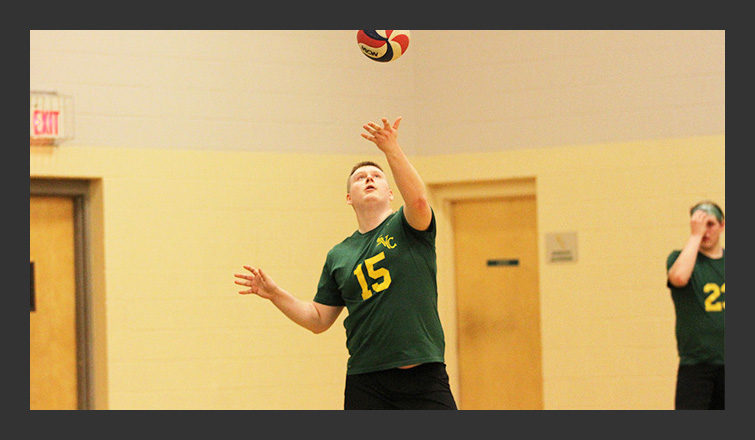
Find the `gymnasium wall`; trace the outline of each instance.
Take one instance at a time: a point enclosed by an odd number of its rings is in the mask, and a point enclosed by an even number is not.
[[[313,298],[326,252],[355,229],[355,220],[344,195],[348,171],[362,156],[225,152],[115,148],[64,148],[32,148],[30,156],[30,176],[96,179],[100,188],[102,217],[95,220],[101,223],[104,269],[102,287],[94,293],[105,306],[100,312],[106,320],[106,365],[95,366],[95,372],[107,370],[107,397],[109,409],[337,409],[341,406],[347,354],[341,317],[330,331],[317,336],[287,320],[272,304],[254,296],[241,296],[233,274],[243,272],[244,263],[261,267],[282,286],[303,299]]]
[[[454,153],[466,142],[495,146],[489,126],[452,119],[467,113],[469,100],[453,98],[453,91],[432,93],[433,81],[423,81],[424,68],[407,56],[394,70],[377,73],[373,65],[351,62],[352,51],[332,52],[336,65],[304,49],[296,62],[275,49],[305,46],[315,31],[272,35],[258,33],[238,42],[232,32],[185,33],[183,42],[164,32],[132,33],[125,31],[31,31],[30,89],[56,90],[76,98],[76,139],[59,147],[30,147],[30,177],[82,178],[96,181],[98,258],[95,291],[105,342],[99,346],[100,407],[114,409],[341,409],[347,355],[341,317],[328,332],[316,336],[292,323],[265,300],[240,296],[232,277],[245,263],[263,267],[277,282],[302,299],[312,298],[326,252],[356,228],[353,212],[345,203],[345,175],[354,163],[365,158],[386,162],[359,134],[364,121],[403,115],[402,142],[428,184],[535,177],[537,190],[545,409],[672,409],[676,363],[673,309],[664,278],[665,260],[669,250],[682,247],[688,232],[688,208],[702,198],[717,200],[725,210],[725,136],[660,136],[640,141],[570,142],[555,130],[537,140],[543,148],[528,148],[513,141],[515,149],[475,153],[430,154],[432,144]],[[440,313],[446,329],[447,357],[453,389],[457,390],[455,311],[447,258],[439,258]],[[546,264],[544,233],[576,231],[580,254],[576,263]],[[353,31],[334,31],[316,44],[330,44]],[[438,237],[438,254],[449,253],[449,237]],[[491,123],[511,124],[494,111],[487,113]],[[523,129],[509,139],[521,139],[534,133]],[[340,146],[354,144],[354,151],[344,153]],[[466,66],[448,72],[461,77]],[[443,116],[441,129],[433,124]]]
[[[672,409],[678,360],[674,330],[675,320],[673,307],[665,276],[665,260],[672,249],[681,249],[689,234],[689,208],[699,200],[717,200],[725,211],[725,138],[720,136],[595,145],[578,145],[497,153],[427,157],[417,160],[427,184],[449,184],[476,181],[480,182],[535,177],[538,214],[541,328],[545,409]],[[545,235],[557,232],[576,232],[577,238],[577,262],[547,263]],[[451,252],[451,238],[442,236],[438,240],[440,297],[449,305],[453,303],[452,261],[445,257]],[[456,326],[446,325],[447,331],[455,338]],[[455,320],[452,314],[446,322]]]
[[[345,203],[344,173],[363,156],[62,147],[52,150],[33,148],[30,153],[30,176],[101,179],[104,283],[99,294],[104,296],[107,338],[107,391],[110,409],[197,408],[337,409],[341,406],[346,356],[342,317],[329,332],[316,336],[290,322],[271,305],[255,297],[238,296],[232,277],[245,263],[264,267],[275,280],[301,298],[312,298],[326,251],[356,227],[352,211]],[[711,198],[725,207],[723,136],[605,145],[572,146],[509,152],[415,158],[415,162],[428,184],[535,177],[537,190],[545,409],[671,409],[676,363],[673,308],[665,283],[665,258],[671,249],[682,247],[688,230],[687,208],[699,199]],[[445,323],[450,374],[454,378],[456,330],[447,258],[450,236],[438,238],[441,317]],[[557,264],[545,263],[545,232],[578,232],[578,262]]]

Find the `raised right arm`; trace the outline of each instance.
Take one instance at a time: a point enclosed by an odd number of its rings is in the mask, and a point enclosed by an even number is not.
[[[684,287],[688,283],[694,268],[700,246],[705,230],[705,223],[709,214],[702,210],[698,210],[693,213],[690,220],[690,224],[691,234],[676,260],[668,271],[668,279],[670,284],[676,287]]]

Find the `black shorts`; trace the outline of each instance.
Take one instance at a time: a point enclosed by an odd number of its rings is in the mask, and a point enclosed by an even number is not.
[[[451,392],[445,364],[441,363],[425,363],[409,369],[392,369],[361,374],[347,375],[346,379],[344,409],[349,410],[361,410],[374,409],[397,410],[407,409],[420,410],[454,410],[458,408]]]
[[[696,365],[679,365],[675,401],[675,410],[725,410],[725,365],[718,365],[700,364]]]

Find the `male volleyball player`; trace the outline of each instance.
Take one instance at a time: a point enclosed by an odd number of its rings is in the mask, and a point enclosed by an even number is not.
[[[344,323],[348,356],[344,409],[457,409],[450,387],[444,359],[445,341],[437,307],[436,257],[435,250],[436,223],[422,179],[400,147],[398,140],[399,117],[392,125],[384,117],[381,125],[370,122],[364,125],[363,137],[372,142],[383,152],[405,204],[394,212],[390,204],[394,197],[383,169],[374,162],[359,162],[348,176],[346,202],[354,209],[358,226],[355,232],[328,252],[314,300],[302,301],[281,288],[260,268],[244,266],[250,274],[236,274],[236,284],[249,287],[240,294],[255,294],[270,301],[292,321],[316,333],[329,329],[345,306],[349,313]]]
[[[684,247],[671,253],[667,259],[668,279],[667,284],[670,289],[676,313],[676,336],[680,363],[678,368],[675,401],[675,409],[725,409],[725,250],[720,243],[720,236],[725,226],[724,213],[717,204],[705,201],[692,206],[690,223],[691,233]]]

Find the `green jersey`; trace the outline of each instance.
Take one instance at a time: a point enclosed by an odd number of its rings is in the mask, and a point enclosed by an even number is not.
[[[329,251],[321,275],[314,301],[326,305],[347,307],[348,315],[344,321],[349,355],[347,374],[357,374],[388,369],[413,364],[431,362],[444,362],[445,342],[437,308],[437,272],[435,246],[436,227],[434,215],[428,231],[417,231],[409,225],[401,208],[384,220],[379,226],[364,234],[357,231]]]
[[[712,259],[698,252],[694,269],[687,285],[680,288],[667,284],[670,289],[676,313],[676,331],[677,345],[680,358],[680,364],[685,365],[702,363],[724,365],[725,342],[725,253],[720,259]],[[677,250],[671,253],[666,261],[668,271],[681,253]]]

